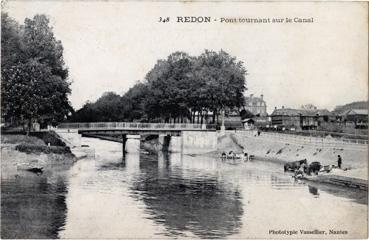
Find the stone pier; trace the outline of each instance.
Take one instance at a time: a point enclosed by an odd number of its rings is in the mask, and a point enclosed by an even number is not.
[[[171,136],[171,138],[169,142],[168,151],[171,152],[182,152],[182,137],[180,136]]]
[[[140,150],[140,140],[141,136],[139,135],[126,135],[125,150],[126,152],[131,153],[139,152]]]

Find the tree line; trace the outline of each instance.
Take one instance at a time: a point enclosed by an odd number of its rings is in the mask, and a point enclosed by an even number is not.
[[[230,109],[238,109],[242,106],[246,72],[244,63],[222,50],[218,52],[206,50],[198,56],[191,56],[184,52],[174,52],[165,59],[158,60],[142,81],[138,82],[122,96],[112,92],[104,93],[96,102],[87,102],[79,111],[74,111],[68,99],[71,92],[68,76],[68,69],[64,63],[62,42],[55,38],[49,19],[44,15],[36,15],[32,18],[26,18],[24,24],[20,24],[2,11],[1,22],[1,114],[2,122],[16,126],[28,126],[28,131],[33,122],[37,122],[45,126],[51,124],[55,125],[63,121],[93,122],[100,121],[130,121],[153,122],[199,122],[217,122],[220,113]]]
[[[105,92],[95,103],[88,102],[79,110],[75,112],[69,120],[77,122],[120,121],[165,122],[181,123],[185,122],[198,123],[208,122],[217,123],[219,114],[225,110],[241,108],[244,100],[243,96],[246,82],[245,77],[247,72],[245,68],[244,63],[222,50],[218,52],[206,50],[199,56],[191,56],[184,52],[175,52],[169,55],[166,59],[158,60],[154,67],[146,74],[145,79],[136,84],[121,96],[113,92]]]
[[[1,116],[3,121],[14,126],[18,125],[28,126],[28,131],[33,122],[37,122],[45,124],[55,124],[66,119],[73,110],[68,100],[68,96],[71,92],[70,85],[68,81],[68,71],[63,59],[63,48],[62,43],[55,38],[52,28],[49,23],[49,19],[44,15],[35,15],[32,19],[26,18],[23,25],[21,25],[2,11],[1,20],[1,108]]]

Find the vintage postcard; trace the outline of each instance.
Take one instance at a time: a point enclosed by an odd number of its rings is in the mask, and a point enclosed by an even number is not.
[[[1,239],[10,239],[256,239],[368,239],[368,2],[186,1],[87,1],[3,0],[1,7]]]

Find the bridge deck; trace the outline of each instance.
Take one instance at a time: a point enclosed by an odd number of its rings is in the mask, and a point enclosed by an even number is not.
[[[63,123],[58,126],[58,129],[76,129],[80,131],[84,131],[103,130],[109,131],[113,130],[120,131],[124,130],[153,131],[193,131],[206,130],[206,124],[179,124],[157,123],[145,123],[123,122],[97,122],[95,123]]]

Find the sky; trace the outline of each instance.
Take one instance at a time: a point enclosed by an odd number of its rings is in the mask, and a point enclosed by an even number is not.
[[[123,94],[138,81],[143,80],[147,72],[151,70],[158,59],[164,59],[174,51],[183,51],[193,55],[199,55],[206,49],[217,51],[224,50],[243,62],[248,72],[246,79],[248,89],[245,94],[264,95],[269,113],[276,107],[298,107],[304,104],[312,103],[318,107],[332,110],[335,106],[355,101],[368,99],[368,20],[367,4],[363,2],[301,2],[181,2],[87,1],[9,1],[3,6],[9,15],[21,23],[37,14],[46,14],[50,19],[56,38],[62,41],[64,48],[64,60],[69,69],[72,92],[70,98],[73,107],[78,110],[87,101],[94,101],[107,91]],[[240,18],[248,18],[314,18],[314,23],[251,24],[247,23],[220,23],[220,18]],[[210,23],[176,23],[176,16],[208,16],[217,20]],[[171,17],[168,23],[159,23],[159,17]]]

